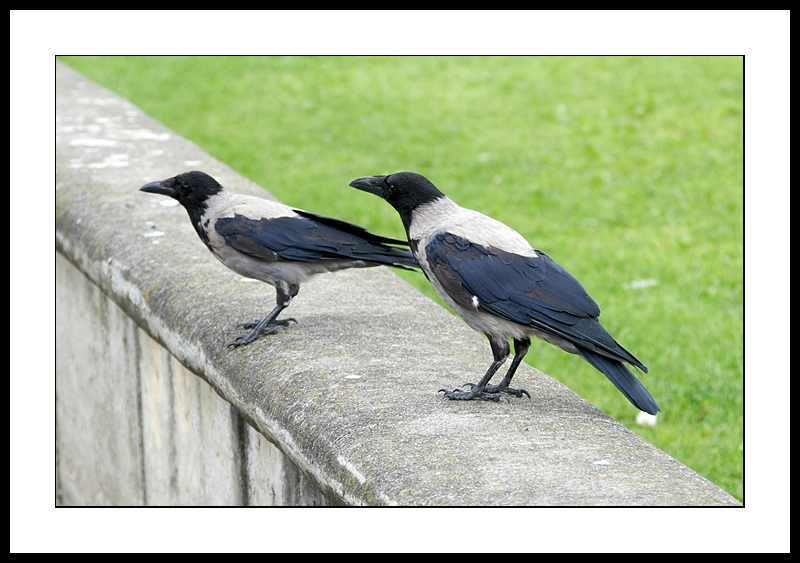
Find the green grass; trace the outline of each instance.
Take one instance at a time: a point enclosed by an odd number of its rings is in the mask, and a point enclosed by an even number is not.
[[[260,184],[285,203],[356,222],[387,236],[404,236],[398,216],[390,206],[346,186],[355,177],[409,170],[424,174],[458,204],[481,211],[508,224],[577,277],[601,306],[603,326],[651,369],[642,379],[663,409],[655,428],[635,425],[636,411],[616,389],[585,362],[543,343],[535,342],[526,360],[556,378],[624,424],[743,501],[743,91],[742,58],[647,57],[559,58],[257,58],[61,57],[64,62],[121,95],[230,166]],[[402,276],[432,298],[439,299],[422,275]],[[644,279],[658,280],[656,285],[624,290],[624,283]]]

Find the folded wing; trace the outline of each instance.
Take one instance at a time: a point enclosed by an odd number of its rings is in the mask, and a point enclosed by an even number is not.
[[[401,242],[371,234],[361,227],[340,220],[304,212],[298,217],[283,216],[272,218],[252,219],[239,214],[217,220],[215,228],[229,246],[252,257],[264,260],[289,260],[305,262],[315,262],[334,259],[344,259],[361,260],[394,267],[419,267],[410,251],[387,245]]]
[[[477,309],[510,321],[558,336],[586,350],[627,362],[646,372],[646,368],[602,327],[597,319],[600,312],[599,307],[578,281],[541,251],[529,256],[504,251],[495,247],[481,245],[445,231],[437,234],[430,240],[426,248],[426,256],[433,273],[457,303],[469,305],[473,296],[477,299]]]

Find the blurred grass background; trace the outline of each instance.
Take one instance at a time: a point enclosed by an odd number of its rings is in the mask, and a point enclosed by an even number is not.
[[[152,116],[268,190],[284,203],[360,224],[381,235],[405,238],[398,215],[389,205],[347,186],[355,177],[408,170],[423,174],[459,205],[481,211],[513,227],[580,280],[602,309],[601,324],[651,370],[640,377],[663,409],[654,427],[636,425],[637,410],[601,375],[581,359],[536,340],[525,360],[552,376],[642,436],[743,502],[743,58],[733,57],[59,57],[87,77],[129,99]],[[434,300],[441,301],[422,275],[399,274]]]

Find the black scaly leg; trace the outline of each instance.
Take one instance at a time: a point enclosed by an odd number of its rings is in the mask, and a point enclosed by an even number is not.
[[[276,286],[277,295],[276,298],[277,305],[266,318],[258,322],[252,323],[243,323],[238,326],[248,329],[253,329],[251,333],[242,337],[238,337],[233,341],[228,344],[228,346],[237,347],[249,344],[256,340],[259,336],[264,335],[272,334],[286,327],[291,322],[297,322],[292,318],[281,320],[276,320],[277,316],[290,304],[292,299],[299,291],[299,286],[281,283]]]
[[[444,392],[444,397],[451,400],[469,400],[476,399],[498,401],[502,398],[508,399],[507,395],[503,392],[489,392],[487,389],[487,384],[510,354],[510,348],[506,339],[498,337],[489,337],[489,341],[494,357],[494,361],[489,368],[486,373],[477,385],[467,383],[471,388],[466,392],[458,390],[449,391],[440,388],[440,392]]]
[[[523,394],[530,398],[529,393],[523,389],[515,389],[508,387],[520,363],[529,350],[531,340],[526,337],[522,339],[514,339],[514,345],[515,357],[504,378],[498,385],[487,385],[485,389],[487,393],[504,393],[513,395],[521,398]]]

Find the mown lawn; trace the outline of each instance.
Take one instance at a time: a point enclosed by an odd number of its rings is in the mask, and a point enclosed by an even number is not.
[[[404,237],[398,216],[390,206],[346,186],[354,177],[408,170],[424,174],[457,203],[495,217],[516,229],[579,279],[602,308],[602,325],[651,369],[642,379],[662,408],[656,427],[636,425],[636,409],[587,363],[539,341],[533,344],[526,361],[561,381],[619,421],[743,501],[743,60],[737,57],[415,58],[61,57],[64,62],[122,96],[291,205],[353,221],[385,236]],[[403,273],[404,278],[432,298],[439,300],[423,276]]]

